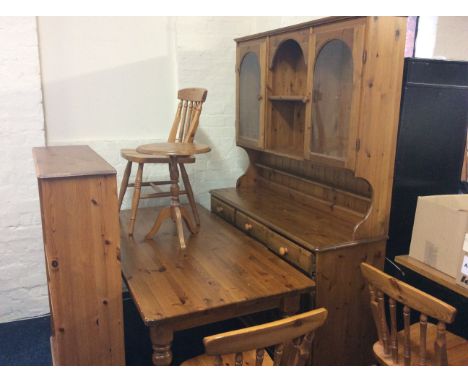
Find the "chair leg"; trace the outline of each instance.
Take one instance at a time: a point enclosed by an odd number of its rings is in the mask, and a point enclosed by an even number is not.
[[[179,163],[179,165],[185,189],[187,193],[187,195],[193,214],[197,226],[200,226],[200,220],[197,209],[196,205],[195,200],[188,175],[186,171],[185,167],[183,163]]]
[[[128,232],[130,236],[133,236],[134,229],[136,218],[141,191],[142,176],[143,172],[143,168],[144,164],[143,163],[139,163],[137,173],[135,180],[134,191],[132,202],[131,217],[130,219]]]
[[[119,197],[118,201],[119,205],[119,211],[120,211],[127,188],[132,168],[132,162],[128,160],[125,170],[122,180],[119,192]]]

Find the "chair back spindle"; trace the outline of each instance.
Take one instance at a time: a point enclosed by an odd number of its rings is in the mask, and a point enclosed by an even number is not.
[[[446,324],[452,323],[455,317],[456,309],[449,305],[393,277],[366,263],[361,263],[361,271],[368,283],[370,295],[370,304],[377,330],[379,342],[384,357],[391,359],[391,364],[418,365],[432,364],[437,365],[448,365],[446,338]],[[411,309],[420,313],[419,320],[419,354],[411,355],[412,345],[410,318]],[[427,345],[428,331],[428,317],[435,319],[437,324],[434,340],[434,352],[431,360],[428,359]],[[398,332],[396,308],[397,303],[403,304],[403,321],[404,327],[402,332]],[[387,324],[385,305],[385,296],[387,297],[390,317],[390,330]],[[402,341],[399,345],[399,335]]]
[[[396,309],[396,301],[390,297],[389,302],[390,313],[391,329],[390,331],[391,335],[391,342],[390,347],[391,351],[392,359],[394,363],[398,363],[398,341],[397,336],[398,332],[397,328]]]
[[[263,364],[264,354],[264,350],[263,348],[261,349],[256,349],[256,366],[261,366]]]
[[[202,110],[202,106],[207,96],[207,90],[200,88],[188,88],[179,90],[178,95],[179,101],[176,114],[172,126],[168,139],[169,143],[177,142],[188,143],[192,143],[199,124],[200,115]]]
[[[233,331],[204,338],[204,343],[207,355],[214,356],[216,365],[223,365],[222,355],[235,354],[235,366],[242,366],[245,362],[244,352],[255,350],[255,365],[259,366],[263,364],[265,355],[265,348],[274,346],[273,365],[305,365],[308,361],[310,357],[310,351],[315,330],[324,324],[327,316],[327,310],[323,308],[319,308],[312,311],[300,314],[273,322],[248,328]],[[284,352],[285,344],[292,340],[293,352],[289,352]],[[283,356],[288,353],[288,357]]]
[[[411,364],[411,352],[410,331],[410,312],[411,312],[410,308],[406,305],[405,304],[403,308],[404,330],[404,364],[408,366],[409,365]]]

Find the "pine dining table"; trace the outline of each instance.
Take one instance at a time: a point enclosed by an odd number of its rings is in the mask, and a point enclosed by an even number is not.
[[[170,365],[172,361],[172,343],[174,332],[273,309],[279,309],[283,316],[293,315],[300,310],[301,302],[309,301],[315,286],[315,282],[257,241],[251,238],[206,209],[199,206],[201,228],[198,234],[188,237],[185,250],[179,249],[177,228],[169,221],[161,226],[157,240],[149,240],[145,237],[157,211],[154,207],[139,209],[139,216],[133,236],[127,235],[127,224],[121,224],[121,252],[122,274],[144,324],[148,327],[152,345],[152,360],[154,365]],[[120,212],[121,223],[128,221],[130,210]]]

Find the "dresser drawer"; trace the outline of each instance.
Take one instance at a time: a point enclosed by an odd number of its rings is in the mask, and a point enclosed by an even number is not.
[[[236,212],[235,224],[239,229],[260,241],[275,253],[289,262],[295,265],[310,275],[315,272],[315,256],[312,252],[308,251],[280,235],[250,217],[239,211]]]
[[[255,238],[265,244],[269,229],[262,224],[258,222],[239,211],[236,211],[235,224],[238,228],[247,234]]]
[[[225,220],[233,224],[234,224],[235,220],[235,209],[227,204],[213,197],[211,197],[211,211],[216,214],[223,218]]]
[[[269,230],[268,234],[267,234],[265,243],[268,248],[283,258],[306,272],[310,275],[315,272],[315,254],[294,243],[273,231]]]

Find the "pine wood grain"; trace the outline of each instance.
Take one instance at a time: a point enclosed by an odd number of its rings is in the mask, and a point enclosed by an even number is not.
[[[250,162],[245,174],[238,179],[235,190],[216,190],[211,193],[213,198],[234,209],[226,218],[250,236],[271,247],[277,247],[276,239],[268,244],[269,230],[312,253],[316,263],[315,272],[311,272],[300,263],[295,263],[317,281],[316,303],[327,308],[331,314],[315,342],[314,363],[360,365],[373,363],[372,348],[376,333],[372,328],[372,314],[381,311],[383,305],[376,302],[371,312],[366,296],[365,284],[359,268],[360,262],[367,261],[382,269],[388,225],[401,90],[406,17],[352,17],[320,20],[237,39],[238,51],[253,41],[265,39],[267,48],[266,116],[264,125],[265,147],[246,146],[239,140],[238,145],[246,149]],[[323,47],[338,39],[352,52],[344,69],[339,67],[331,74],[327,65],[322,72],[314,70]],[[326,113],[332,134],[312,135],[312,121],[318,122],[319,112]],[[331,89],[330,102],[316,110],[321,93]],[[335,96],[343,100],[332,110],[328,109]],[[439,329],[439,348],[444,349],[443,328]],[[276,253],[285,257],[287,246],[280,245]],[[347,74],[337,82],[335,75]],[[322,142],[311,142],[323,138]],[[345,124],[348,131],[342,131]]]
[[[448,332],[446,336],[448,359],[448,366],[468,366],[468,340]],[[398,332],[398,362],[393,361],[391,356],[386,355],[380,343],[376,342],[373,347],[374,352],[379,362],[384,365],[399,366],[405,365],[404,349],[402,345],[405,340],[404,331]],[[419,339],[420,331],[419,322],[410,326],[409,333],[410,340],[409,345],[410,362],[408,366],[416,366],[421,365],[419,356],[421,347]],[[430,323],[427,326],[427,332],[426,339],[428,346],[423,365],[429,366],[433,365],[437,365],[436,357],[433,345],[437,336],[437,326]]]
[[[292,199],[262,187],[261,191],[257,188],[231,188],[214,190],[210,193],[215,197],[245,212],[263,224],[282,234],[286,237],[312,251],[323,251],[332,246],[351,244],[354,226],[360,221],[357,217],[353,223],[349,223],[326,212],[306,206],[299,202],[295,203]]]
[[[263,309],[262,301],[267,306],[277,305],[282,297],[310,292],[314,287],[314,282],[290,266],[253,239],[247,237],[220,218],[199,207],[202,228],[198,234],[187,239],[187,248],[185,252],[177,252],[177,237],[173,225],[169,222],[161,227],[160,233],[155,240],[145,240],[144,236],[154,219],[157,210],[150,208],[140,209],[133,239],[129,238],[123,225],[121,237],[121,250],[123,274],[144,322],[148,325],[161,324],[179,324],[185,327],[196,325],[207,317],[208,312],[216,313],[228,308],[233,316],[242,314],[242,306],[246,305],[248,310]],[[122,211],[121,216],[122,221],[127,221],[129,211]]]
[[[393,277],[366,263],[361,263],[361,272],[369,285],[371,306],[375,305],[378,299],[378,308],[375,312],[374,317],[376,326],[378,327],[379,340],[373,346],[374,353],[377,359],[381,364],[390,366],[403,365],[433,365],[437,366],[452,365],[468,365],[468,341],[446,331],[446,325],[452,323],[455,317],[456,309],[444,302]],[[396,318],[396,302],[403,304],[403,311],[404,329],[397,333]],[[419,313],[419,321],[410,326],[409,310]],[[386,299],[388,301],[390,316],[390,329],[386,318],[385,303]],[[436,319],[437,325],[428,322],[428,318]]]
[[[136,151],[142,154],[170,156],[191,156],[197,154],[208,153],[211,149],[209,146],[201,144],[187,143],[182,143],[176,142],[174,143],[168,142],[166,143],[161,143],[147,144],[137,147]]]
[[[36,163],[39,179],[39,186],[46,266],[52,326],[51,343],[54,365],[125,365],[123,334],[122,289],[119,250],[119,228],[116,183],[115,175],[101,175],[103,160],[89,160],[99,156],[86,147],[72,147],[72,156],[67,156],[69,147],[62,147],[53,149],[53,154],[47,149],[35,149]],[[66,178],[55,178],[56,174],[69,173]],[[73,163],[69,162],[72,157],[76,159]]]
[[[283,349],[285,343],[292,342],[292,351],[280,359],[277,351],[274,365],[295,366],[303,366],[309,361],[312,341],[316,330],[323,325],[327,316],[327,309],[320,308],[272,322],[210,336],[204,338],[205,354],[182,363],[183,366],[205,366],[209,365],[224,366],[272,366],[272,361],[265,349],[271,346]],[[234,364],[232,360],[235,353]]]
[[[35,160],[36,171],[36,175],[38,179],[47,178],[58,178],[73,177],[91,175],[105,175],[116,174],[116,170],[108,163],[88,146],[78,145],[76,146],[61,146],[35,147],[32,149]]]
[[[361,266],[361,270],[364,276],[371,285],[384,293],[391,298],[414,309],[426,315],[448,323],[452,323],[455,317],[456,309],[440,300],[405,283],[367,264],[363,263]]]

